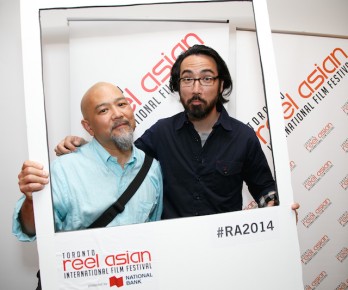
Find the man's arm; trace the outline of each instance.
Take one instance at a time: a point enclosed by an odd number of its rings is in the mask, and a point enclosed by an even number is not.
[[[35,235],[35,229],[34,214],[32,197],[32,193],[43,189],[44,187],[49,181],[47,172],[43,170],[43,166],[37,162],[29,161],[24,161],[21,171],[18,176],[18,182],[20,190],[25,196],[25,199],[22,205],[21,209],[19,213],[19,217],[22,229],[23,232],[30,236]]]

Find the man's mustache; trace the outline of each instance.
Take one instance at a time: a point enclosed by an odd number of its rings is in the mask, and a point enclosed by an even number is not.
[[[206,102],[207,101],[203,99],[198,95],[193,96],[191,99],[189,99],[187,103],[190,104],[194,101],[197,101],[198,100],[205,104]]]
[[[119,121],[115,121],[112,127],[112,130],[118,127],[118,126],[125,125],[129,125],[127,126],[131,127],[130,122],[126,120],[117,120]]]

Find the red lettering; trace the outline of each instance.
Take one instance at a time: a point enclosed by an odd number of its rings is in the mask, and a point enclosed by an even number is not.
[[[309,249],[301,256],[301,262],[305,264],[308,263],[309,259],[310,261],[314,255],[315,255],[313,251]]]
[[[323,76],[323,74],[316,75],[319,69],[318,68],[312,72],[307,78],[307,80],[309,84],[314,85],[319,79],[319,82],[315,85],[314,90],[316,90],[324,83],[325,79]],[[314,77],[314,78],[311,77],[315,76]]]
[[[332,124],[333,123],[329,123],[319,132],[318,137],[321,138],[325,136],[330,131],[334,128]]]
[[[317,173],[317,176],[320,176],[325,175],[329,168],[331,168],[333,165],[331,161],[327,161],[319,170]]]
[[[292,117],[294,115],[295,111],[296,110],[300,108],[298,106],[290,96],[287,92],[285,95],[288,99],[290,101],[286,101],[282,103],[284,118],[284,119],[288,119]],[[288,114],[287,114],[288,112],[290,113]],[[290,110],[290,112],[288,111]]]
[[[305,188],[309,190],[310,189],[318,182],[318,178],[316,176],[312,175],[304,182],[304,184]]]
[[[165,82],[169,77],[170,76],[171,68],[173,64],[173,62],[170,62],[169,65],[167,64],[161,67],[161,66],[164,62],[164,60],[162,59],[153,67],[152,72],[154,76],[160,76],[164,73],[166,72],[167,73],[163,76],[162,76],[161,83]],[[166,56],[163,58],[166,59],[168,62],[169,58]]]
[[[330,56],[329,56],[325,58],[323,62],[323,68],[327,73],[331,73],[335,72],[338,66]],[[330,70],[327,66],[327,65],[329,62],[332,66],[332,67]]]
[[[315,250],[313,251],[317,251],[321,249],[329,240],[328,236],[326,235],[322,237],[320,241],[319,239],[319,242],[315,245],[313,249]]]
[[[312,96],[312,94],[314,91],[308,84],[306,81],[304,81],[299,85],[298,90],[299,95],[303,98],[308,98]],[[308,90],[307,92],[303,92],[303,87],[307,88]]]
[[[203,40],[200,38],[194,33],[188,33],[184,38],[183,40],[182,38],[182,42],[186,47],[187,48],[188,48],[197,43],[197,42],[201,44],[204,44]],[[189,38],[192,38],[193,36],[194,40],[192,41],[192,45],[189,44],[188,41]]]
[[[263,125],[259,126],[256,132],[257,137],[264,143],[262,144],[267,144],[267,143],[266,139],[262,137],[261,132],[264,128],[268,129],[269,131],[269,124],[267,120],[265,125]]]
[[[328,80],[328,74],[334,73],[338,68],[341,63],[338,59],[338,54],[345,59],[347,58],[347,54],[340,48],[335,48],[329,55],[325,57],[320,66],[315,63],[315,69],[311,72],[309,74],[306,79],[301,82],[298,87],[298,91],[299,95],[303,98],[307,98],[311,97],[315,90],[319,89],[322,85],[327,78]]]
[[[324,271],[322,271],[312,283],[312,286],[317,287],[327,275],[328,274]]]
[[[141,87],[142,87],[144,91],[149,92],[154,92],[158,87],[161,83],[157,81],[157,79],[149,72],[142,78],[141,83]],[[147,87],[147,86],[151,86],[152,87]]]
[[[317,218],[317,216],[313,213],[311,212],[307,214],[306,217],[301,220],[301,222],[302,222],[304,226],[309,227]]]
[[[135,101],[138,105],[140,105],[143,103],[127,88],[125,88],[125,92],[129,95],[129,97],[125,96],[128,102],[131,104]],[[132,109],[134,112],[136,108],[136,104],[135,103],[132,107]]]
[[[187,50],[187,47],[184,47],[181,43],[177,43],[173,48],[171,52],[171,56],[173,60],[176,60],[179,55],[183,52]],[[178,47],[182,51],[177,52]]]
[[[63,270],[66,271],[76,270],[80,270],[84,268],[93,269],[91,268],[99,267],[99,261],[98,254],[94,257],[88,257],[85,259],[80,259],[80,258],[72,260],[63,260]],[[71,266],[71,270],[70,268]]]
[[[319,206],[315,211],[318,215],[319,214],[323,213],[323,212],[331,203],[331,202],[328,198],[326,199],[325,199],[323,203],[320,205]]]
[[[344,189],[346,189],[348,186],[348,177],[345,177],[340,183],[341,187]]]
[[[203,40],[194,33],[188,33],[182,40],[173,47],[170,54],[171,58],[166,55],[162,52],[161,55],[164,57],[156,63],[151,70],[144,75],[141,80],[141,85],[142,89],[146,92],[151,93],[157,90],[161,84],[163,84],[170,76],[171,69],[178,55],[185,51],[192,45],[199,43],[204,44]]]
[[[336,61],[338,65],[341,65],[341,63],[336,57],[336,52],[340,52],[345,58],[348,58],[347,54],[342,50],[344,49],[339,48],[335,48],[330,54],[331,57],[332,55],[332,58]]]
[[[312,136],[305,144],[305,148],[309,151],[312,151],[316,146],[319,142],[319,141],[316,137]]]

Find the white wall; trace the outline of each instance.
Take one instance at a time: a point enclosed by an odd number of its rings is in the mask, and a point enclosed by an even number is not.
[[[0,0],[0,36],[1,40],[0,51],[0,81],[2,93],[0,99],[0,107],[2,111],[0,115],[1,136],[0,149],[0,161],[2,166],[1,173],[0,192],[2,196],[0,206],[1,222],[0,220],[1,243],[0,254],[1,258],[0,271],[0,288],[8,290],[35,289],[36,281],[34,276],[37,270],[38,265],[36,248],[36,243],[19,243],[11,233],[11,218],[14,204],[20,195],[17,183],[17,176],[23,162],[28,156],[23,92],[23,78],[22,74],[19,4],[19,0]]]
[[[26,131],[23,90],[23,84],[21,63],[19,0],[0,0],[0,81],[2,94],[0,98],[2,111],[0,115],[0,122],[2,130],[2,136],[0,144],[0,160],[3,167],[0,174],[1,178],[0,182],[2,198],[0,203],[1,221],[0,225],[1,241],[0,255],[1,259],[0,274],[0,289],[9,290],[35,289],[36,283],[35,275],[38,265],[35,243],[20,243],[11,235],[11,219],[14,204],[20,195],[17,178],[22,163],[28,156],[26,140]],[[348,20],[346,16],[348,9],[348,2],[344,0],[309,0],[305,1],[301,0],[286,1],[282,0],[267,0],[269,8],[271,28],[277,30],[311,33],[348,36]]]

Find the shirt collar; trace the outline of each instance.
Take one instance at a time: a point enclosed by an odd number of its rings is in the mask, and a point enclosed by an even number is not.
[[[217,104],[217,109],[220,113],[220,115],[218,119],[213,128],[215,128],[220,125],[226,130],[229,131],[233,130],[232,129],[231,121],[230,123],[229,120],[230,117],[227,112],[225,108],[222,104]],[[181,129],[184,125],[185,124],[192,124],[189,120],[187,116],[186,112],[181,112],[183,113],[178,116],[178,119],[175,124],[175,129],[177,130]]]
[[[228,131],[232,131],[232,123],[229,121],[231,117],[228,114],[224,106],[220,104],[221,105],[217,105],[217,108],[220,113],[220,115],[218,119],[213,128],[214,128],[220,125],[226,130]]]
[[[111,155],[110,154],[94,137],[91,142],[90,142],[97,154],[106,166],[107,166],[107,162],[111,159],[117,160],[116,159],[116,158]],[[132,153],[130,158],[127,162],[126,164],[128,164],[136,161],[136,157],[135,153],[134,146],[132,146]]]

